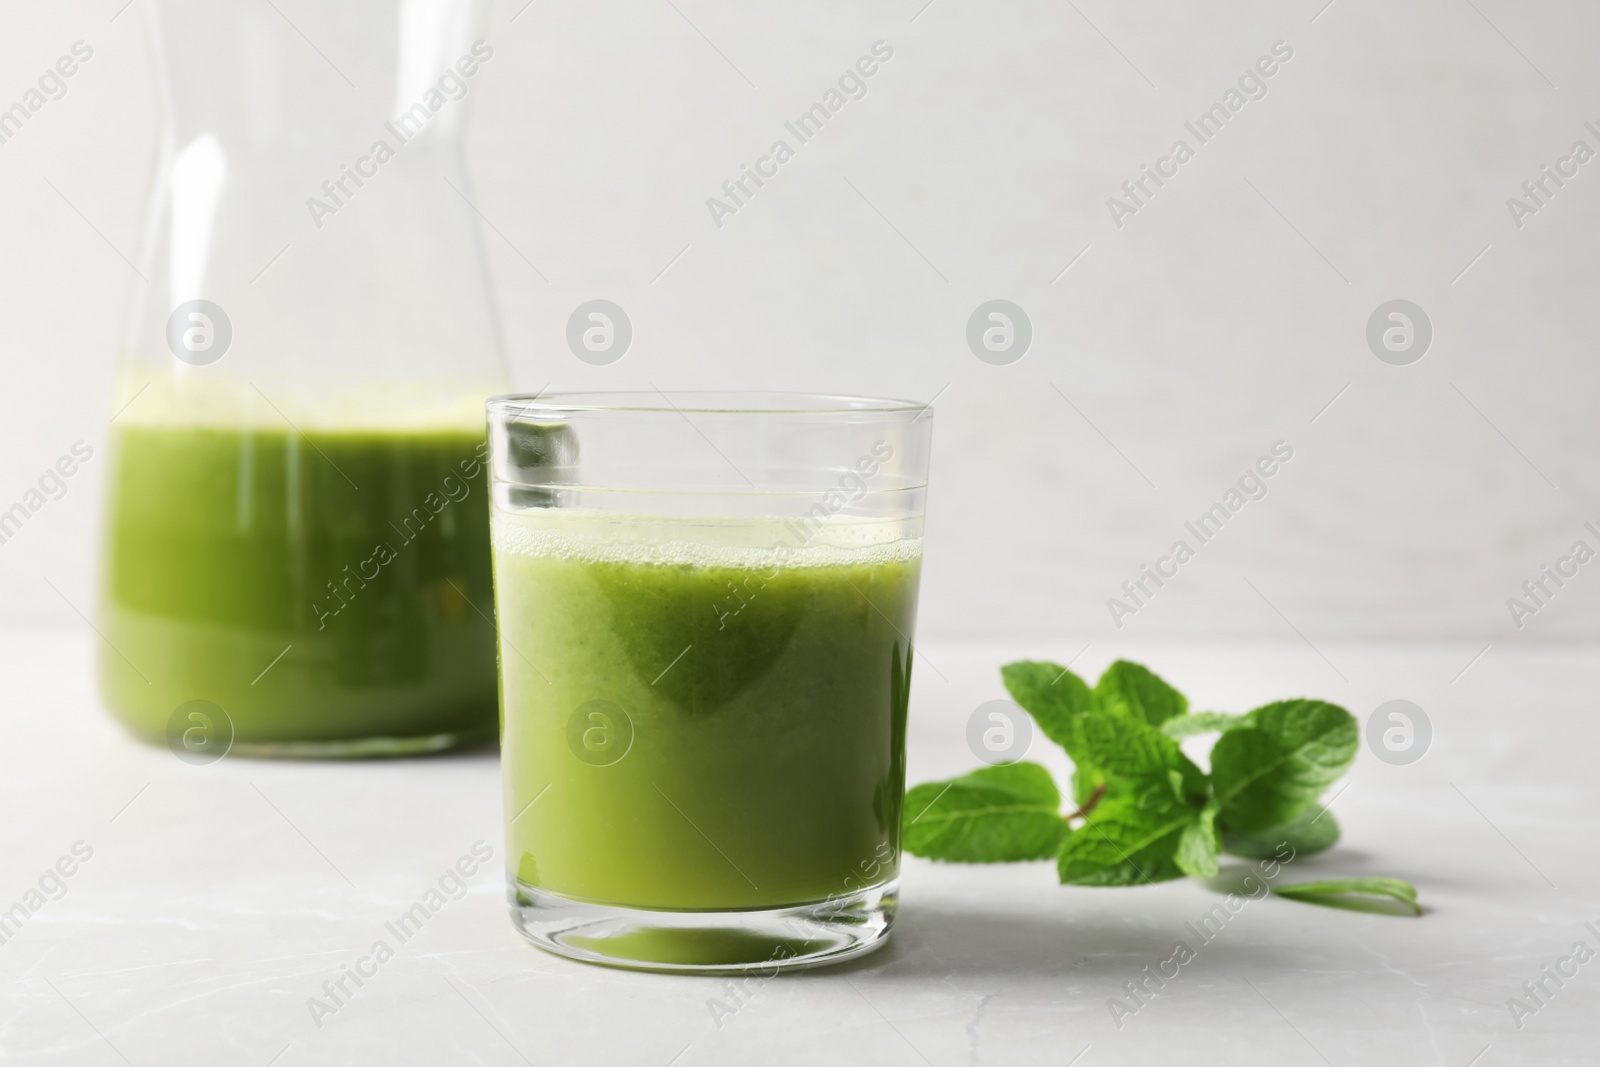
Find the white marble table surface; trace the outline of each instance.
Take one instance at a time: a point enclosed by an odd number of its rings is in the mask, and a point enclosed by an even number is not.
[[[1049,865],[959,868],[910,859],[903,872],[900,922],[888,948],[852,965],[753,983],[735,1006],[725,980],[630,973],[561,961],[523,943],[508,922],[501,883],[498,761],[491,750],[417,761],[322,764],[233,760],[198,768],[127,739],[96,704],[89,634],[11,631],[0,639],[0,910],[20,901],[79,842],[93,854],[0,950],[0,1060],[25,1064],[116,1065],[486,1064],[937,1064],[1499,1065],[1600,1063],[1600,958],[1581,967],[1518,1025],[1506,1003],[1581,940],[1599,949],[1600,845],[1597,703],[1600,649],[1497,645],[1462,674],[1478,646],[1234,645],[1091,646],[1078,664],[1092,674],[1117,654],[1144,660],[1186,690],[1199,708],[1241,710],[1276,697],[1314,694],[1343,703],[1363,719],[1383,700],[1404,696],[1428,710],[1436,735],[1425,758],[1393,767],[1363,752],[1334,806],[1346,833],[1336,850],[1295,864],[1285,877],[1388,873],[1417,883],[1428,914],[1413,920],[1266,899],[1248,905],[1154,998],[1118,1027],[1107,1004],[1221,898],[1206,886],[1185,881],[1138,889],[1060,888]],[[915,677],[909,752],[912,781],[968,770],[965,719],[981,701],[1002,695],[995,667],[1022,654],[1070,659],[1082,641],[1057,647],[928,640]],[[480,839],[496,850],[491,862],[319,1029],[306,1003]]]

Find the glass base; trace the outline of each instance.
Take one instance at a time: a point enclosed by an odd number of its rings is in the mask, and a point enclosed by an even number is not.
[[[821,902],[774,909],[730,911],[661,911],[580,902],[520,883],[514,877],[507,880],[513,922],[528,940],[549,952],[580,961],[640,970],[700,974],[766,974],[829,965],[858,957],[885,945],[895,916],[898,881]]]

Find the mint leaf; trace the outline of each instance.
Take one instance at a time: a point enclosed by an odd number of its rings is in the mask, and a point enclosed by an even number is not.
[[[1329,848],[1340,838],[1340,828],[1332,812],[1311,805],[1288,822],[1260,830],[1245,832],[1223,828],[1223,849],[1230,854],[1252,859],[1282,859],[1281,848],[1286,844],[1297,857],[1313,854]]]
[[[1340,898],[1351,896],[1388,897],[1409,906],[1417,916],[1423,913],[1417,901],[1417,891],[1411,884],[1398,879],[1383,877],[1364,877],[1307,882],[1274,887],[1273,892],[1278,895],[1305,902],[1339,906]]]
[[[1075,767],[1072,783],[1073,801],[1081,807],[1104,782],[1104,775],[1086,758],[1078,741],[1077,724],[1080,718],[1094,709],[1096,702],[1093,692],[1084,680],[1066,668],[1052,662],[1020,661],[1001,667],[1002,680],[1013,699],[1028,712],[1045,735],[1067,752]]]
[[[1129,715],[1116,712],[1098,711],[1081,717],[1078,723],[1080,746],[1087,759],[1105,772],[1108,777],[1134,778],[1156,776],[1164,779],[1166,770],[1173,765],[1173,754],[1179,752],[1176,743],[1155,729]]]
[[[1153,726],[1158,726],[1169,719],[1188,714],[1188,701],[1183,695],[1144,666],[1119,659],[1104,671],[1093,692],[1103,706],[1109,706],[1120,701],[1136,716]]]
[[[1154,794],[1154,805],[1127,796],[1102,800],[1082,827],[1063,839],[1057,858],[1060,883],[1090,886],[1116,886],[1146,884],[1183,877],[1184,872],[1175,859],[1181,835],[1199,814],[1168,795]]]
[[[1219,833],[1215,825],[1217,806],[1213,802],[1208,804],[1182,832],[1173,859],[1183,872],[1191,877],[1204,878],[1214,878],[1219,872],[1218,855],[1220,848]]]
[[[1115,779],[1158,775],[1164,778],[1170,769],[1181,772],[1185,791],[1204,792],[1203,776],[1170,740],[1154,729],[1154,724],[1186,713],[1187,701],[1180,693],[1142,666],[1118,660],[1102,676],[1095,690],[1066,668],[1050,662],[1022,661],[1003,666],[1002,678],[1013,699],[1030,713],[1044,734],[1064,749],[1074,763],[1073,798],[1081,807],[1102,784],[1115,789]],[[1083,729],[1090,720],[1095,720],[1094,737],[1086,736]]]
[[[916,856],[953,862],[1010,862],[1051,858],[1069,829],[1059,814],[1061,797],[1048,771],[1036,763],[1020,762],[983,768],[949,781],[920,784],[907,793],[904,809],[902,847]]]
[[[1160,724],[1161,731],[1173,739],[1178,740],[1201,734],[1225,731],[1244,720],[1246,716],[1217,712],[1201,712],[1168,719]]]
[[[1030,714],[1043,733],[1079,763],[1079,753],[1075,751],[1077,718],[1094,707],[1095,701],[1093,693],[1082,679],[1065,668],[1051,662],[1019,661],[1001,667],[1002,680],[1014,700]]]
[[[1244,721],[1221,734],[1211,754],[1213,792],[1220,804],[1223,827],[1238,831],[1258,831],[1293,819],[1342,774],[1354,758],[1360,737],[1355,719],[1342,708],[1323,701],[1300,699],[1273,703],[1249,712]]]
[[[1097,710],[1078,717],[1079,746],[1086,761],[1103,774],[1110,793],[1118,793],[1124,786],[1145,787],[1152,778],[1169,785],[1175,799],[1182,801],[1205,795],[1205,779],[1199,770],[1182,752],[1177,743],[1158,729],[1135,717],[1120,706],[1111,710]]]

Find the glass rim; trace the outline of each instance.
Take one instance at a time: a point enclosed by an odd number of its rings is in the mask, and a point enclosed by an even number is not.
[[[485,404],[489,416],[561,418],[579,414],[624,413],[628,414],[725,415],[765,417],[859,417],[914,420],[932,414],[932,403],[855,395],[764,390],[623,390],[503,394],[490,397]]]

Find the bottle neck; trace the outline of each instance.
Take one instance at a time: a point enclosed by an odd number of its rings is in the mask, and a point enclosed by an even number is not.
[[[219,3],[214,0],[156,0],[152,16],[161,57],[171,140],[178,150],[209,133],[229,156],[243,159],[283,152],[346,150],[367,144],[391,123],[409,139],[459,141],[470,98],[493,47],[477,40],[475,0],[342,0],[293,12],[292,21],[276,5]]]

